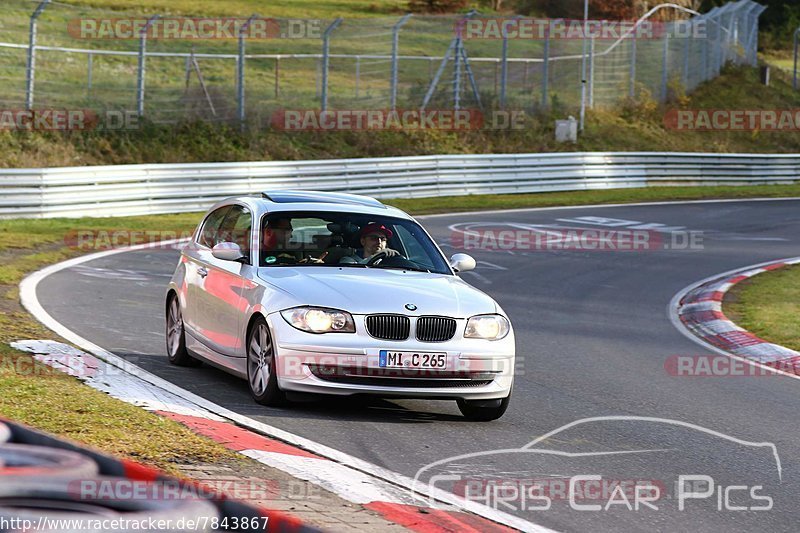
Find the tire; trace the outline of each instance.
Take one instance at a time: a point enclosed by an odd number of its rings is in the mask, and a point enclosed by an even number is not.
[[[47,478],[64,478],[83,479],[97,476],[99,472],[99,467],[95,461],[76,452],[52,448],[22,444],[2,444],[0,448],[0,479],[4,484],[10,476],[43,476]]]
[[[152,499],[137,494],[160,493],[147,482],[108,477],[91,477],[78,480],[38,478],[5,478],[0,486],[0,523],[12,524],[31,519],[35,525],[41,516],[46,516],[51,520],[120,518],[145,524],[160,520],[171,521],[173,528],[191,519],[201,526],[190,531],[211,531],[212,519],[219,518],[220,513],[211,501],[194,497],[191,491],[187,497],[181,490],[180,497],[163,497]],[[104,530],[109,532],[130,530],[126,528]],[[166,488],[160,494],[167,495]],[[170,531],[183,531],[178,528]]]
[[[464,417],[469,420],[474,421],[492,421],[498,419],[503,416],[507,409],[510,401],[511,395],[501,399],[491,400],[465,400],[461,399],[457,400],[458,407]]]
[[[285,393],[279,389],[277,380],[275,355],[269,328],[266,321],[263,317],[259,317],[252,325],[247,335],[247,381],[252,396],[257,403],[267,406],[281,406],[287,403]]]
[[[171,293],[167,301],[166,318],[166,347],[169,362],[173,365],[187,367],[194,367],[198,366],[202,363],[189,354],[186,348],[184,325],[179,300],[175,294]]]
[[[11,431],[9,427],[1,422],[0,423],[0,444],[1,444],[11,441]]]

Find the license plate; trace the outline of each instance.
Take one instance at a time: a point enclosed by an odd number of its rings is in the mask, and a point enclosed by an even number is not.
[[[379,366],[383,368],[408,368],[431,369],[445,369],[447,365],[447,353],[412,352],[408,351],[397,351],[381,350],[379,353]]]

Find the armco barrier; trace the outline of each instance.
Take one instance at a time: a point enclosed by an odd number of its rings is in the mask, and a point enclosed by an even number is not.
[[[217,200],[234,195],[258,193],[267,189],[286,188],[359,193],[381,198],[408,198],[497,193],[522,193],[606,189],[678,185],[726,185],[791,184],[800,180],[800,155],[624,152],[430,156],[336,160],[197,164],[164,164],[33,169],[0,169],[0,218],[24,217],[33,218],[95,216],[118,216],[205,210]]]

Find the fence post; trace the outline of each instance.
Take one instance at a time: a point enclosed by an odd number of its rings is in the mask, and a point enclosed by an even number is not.
[[[280,75],[280,56],[276,56],[275,61],[275,80],[274,87],[275,99],[279,98],[280,92],[280,87],[279,83]]]
[[[31,110],[34,100],[35,61],[35,55],[37,32],[37,20],[51,0],[42,0],[30,18],[29,35],[29,44],[27,58],[26,83],[26,110]]]
[[[245,33],[258,15],[253,13],[249,18],[240,28],[238,38],[238,54],[237,85],[237,96],[238,116],[241,130],[244,131],[246,118],[245,113]]]
[[[506,105],[508,70],[508,37],[507,26],[503,24],[502,37],[502,48],[500,82],[499,107],[504,110]]]
[[[456,38],[454,71],[453,84],[453,92],[454,108],[456,111],[460,110],[461,77],[461,53],[462,41],[460,36]]]
[[[585,125],[585,115],[587,91],[587,44],[588,22],[588,10],[589,0],[584,0],[584,12],[582,32],[582,59],[581,82],[581,104],[579,118],[579,128],[581,132],[584,131]]]
[[[144,116],[145,79],[146,42],[147,38],[147,33],[153,22],[159,18],[159,15],[153,15],[147,22],[141,30],[140,37],[138,60],[137,87],[137,113],[139,117]]]
[[[323,51],[322,66],[321,109],[324,113],[327,109],[328,99],[328,87],[329,65],[329,54],[330,36],[333,31],[343,22],[343,18],[336,18],[326,29],[323,35]]]
[[[794,90],[798,90],[798,47],[800,44],[800,27],[794,32],[794,63],[793,82],[793,86]]]
[[[93,82],[93,54],[89,53],[87,56],[87,96],[91,99],[91,94]]]
[[[500,90],[499,104],[501,109],[504,109],[506,105],[508,77],[508,50],[509,46],[508,41],[508,27],[504,23],[502,31],[502,48],[501,67]],[[520,15],[513,18],[516,19],[520,18]],[[527,69],[527,63],[526,65],[526,71]]]
[[[360,69],[361,65],[360,62],[360,58],[357,54],[355,64],[355,98],[357,99],[359,98],[360,82]]]
[[[661,101],[666,103],[668,95],[669,62],[669,32],[665,32],[663,47],[662,68],[661,93]]]
[[[408,20],[413,15],[409,13],[402,17],[394,26],[392,32],[392,48],[391,71],[391,99],[390,103],[392,112],[396,110],[399,70],[399,33],[401,28]]]
[[[631,99],[635,98],[636,69],[637,53],[637,28],[635,27],[632,33],[631,46],[631,57],[629,69],[629,96]]]
[[[694,22],[690,20],[690,34],[684,38],[685,40],[683,54],[683,63],[682,82],[684,87],[688,92],[689,84],[690,51],[694,32]]]
[[[595,65],[595,38],[593,35],[590,42],[589,70],[589,78],[588,101],[589,108],[593,109],[594,105],[594,87]]]
[[[543,56],[542,92],[542,99],[541,104],[543,109],[546,109],[549,105],[549,74],[550,52],[550,24],[548,21],[548,26],[545,32],[545,36]],[[526,61],[526,73],[528,63]]]

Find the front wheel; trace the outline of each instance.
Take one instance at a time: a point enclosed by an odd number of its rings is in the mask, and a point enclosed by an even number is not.
[[[280,389],[277,382],[275,354],[268,326],[264,318],[258,318],[249,331],[247,341],[247,376],[251,394],[257,403],[268,406],[280,406],[286,403],[285,394]]]
[[[473,421],[490,421],[498,419],[503,416],[507,409],[509,404],[511,395],[501,399],[487,400],[465,400],[461,399],[457,400],[458,407],[464,417]]]
[[[167,306],[166,327],[166,345],[169,362],[174,365],[192,367],[200,365],[200,362],[189,354],[186,348],[184,326],[179,302],[176,295],[172,294],[169,298]]]

